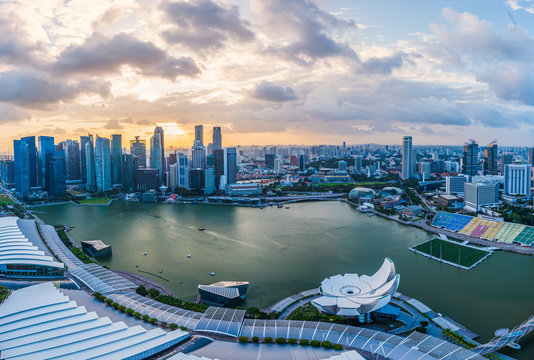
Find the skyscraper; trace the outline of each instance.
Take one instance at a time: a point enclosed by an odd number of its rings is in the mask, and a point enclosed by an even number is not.
[[[83,184],[87,183],[87,172],[86,151],[86,145],[88,142],[92,142],[92,135],[87,135],[89,136],[81,136],[80,139],[80,165],[82,181]]]
[[[95,152],[92,135],[85,143],[85,157],[86,179],[86,190],[90,192],[95,192],[97,188],[96,185],[96,180],[95,157]]]
[[[130,140],[130,153],[137,157],[139,164],[139,168],[146,168],[146,140],[140,140],[138,135],[137,137],[136,135],[135,140]]]
[[[45,136],[39,136],[38,140],[39,146],[39,174],[38,172],[39,180],[39,184],[43,190],[50,192],[49,181],[50,181],[49,176],[49,163],[52,159],[53,155],[55,154],[56,150],[53,137]]]
[[[264,157],[265,169],[274,169],[274,165],[275,155],[273,154],[265,154]]]
[[[162,184],[164,171],[163,164],[163,159],[161,149],[161,144],[162,140],[161,137],[161,133],[155,131],[153,136],[151,137],[150,152],[150,168],[159,170],[159,183]]]
[[[404,136],[402,146],[402,162],[401,179],[405,180],[410,178],[413,174],[414,160],[414,153],[412,147],[412,136]]]
[[[112,165],[112,184],[122,184],[122,136],[119,134],[114,134],[110,137],[112,137],[112,151],[111,149],[112,155],[111,159]]]
[[[15,184],[15,188],[17,195],[22,199],[27,199],[30,193],[30,188],[37,185],[37,153],[35,145],[35,137],[25,137],[19,140],[14,140],[14,156],[15,166],[14,170]]]
[[[225,169],[224,166],[224,150],[222,149],[215,149],[214,152],[214,157],[215,179],[215,184],[218,189],[225,190],[220,188],[221,176],[224,176]]]
[[[477,175],[478,171],[478,145],[475,140],[471,139],[470,142],[465,143],[463,149],[462,173],[471,176]]]
[[[164,143],[164,132],[162,128],[160,127],[156,127],[154,131],[154,135],[159,134],[160,140],[160,149],[161,165],[161,169],[160,167],[161,172],[160,181],[162,184],[165,183],[167,167],[166,166],[165,150]],[[152,164],[151,167],[153,167]]]
[[[222,139],[221,128],[219,127],[213,127],[213,137],[212,142],[213,146],[213,150],[222,149]]]
[[[237,172],[237,155],[236,148],[224,148],[224,167],[225,171],[224,173],[226,180],[226,185],[235,184],[237,180],[236,178]]]
[[[178,153],[177,156],[178,173],[177,186],[180,187],[189,189],[190,185],[189,175],[190,175],[189,161],[188,156],[183,154],[184,153]]]
[[[534,148],[530,148],[529,151],[529,157],[528,162],[530,165],[534,165]]]
[[[96,182],[96,188],[99,193],[110,190],[112,189],[111,174],[111,167],[110,140],[106,138],[102,138],[97,136],[95,143],[95,150],[94,150]]]
[[[192,149],[192,162],[191,169],[206,169],[206,150],[203,144],[203,126],[198,124],[195,128],[195,138],[194,143]]]
[[[66,195],[66,167],[65,150],[61,150],[53,154],[47,165],[48,167],[48,176],[47,183],[49,195],[53,197],[60,197]]]
[[[495,175],[499,174],[498,173],[497,161],[498,153],[497,143],[494,141],[494,142],[490,143],[486,149],[484,151],[484,174]]]
[[[65,154],[66,176],[66,180],[76,180],[81,179],[81,166],[80,145],[77,140],[73,140],[67,139],[65,142]]]
[[[125,154],[127,153],[121,155],[122,161],[122,172],[121,176],[122,182],[122,188],[124,192],[130,192],[134,191],[135,185],[134,178],[136,170],[138,166],[138,159],[135,155],[131,154]]]
[[[195,136],[194,145],[203,145],[203,125],[199,125],[195,126]]]
[[[531,196],[532,166],[529,164],[506,164],[504,168],[504,193],[508,195],[525,195],[529,200]]]

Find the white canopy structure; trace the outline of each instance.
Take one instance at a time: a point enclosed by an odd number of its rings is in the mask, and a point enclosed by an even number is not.
[[[395,293],[399,285],[400,276],[396,274],[393,262],[388,258],[386,258],[380,269],[372,276],[352,274],[338,275],[323,280],[319,289],[322,296],[312,301],[312,304],[322,312],[333,314],[346,317],[356,317],[380,309],[389,303],[393,294]]]

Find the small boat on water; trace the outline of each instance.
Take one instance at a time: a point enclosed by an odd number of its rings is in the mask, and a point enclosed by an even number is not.
[[[187,258],[191,258],[192,256],[193,255],[189,254],[188,253]]]
[[[197,229],[200,231],[204,231],[205,229],[206,228],[201,228],[203,227]]]
[[[163,270],[160,270],[159,272],[160,274],[163,273]]]
[[[278,204],[277,207],[279,208],[283,208],[284,207],[283,204]]]
[[[285,207],[285,209],[290,209],[290,207]]]

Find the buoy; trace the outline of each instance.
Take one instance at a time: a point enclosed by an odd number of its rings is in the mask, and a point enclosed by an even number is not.
[[[213,272],[212,271],[211,276],[215,276],[215,272]]]
[[[145,257],[147,254],[148,256],[148,252],[144,252]]]
[[[188,253],[187,258],[191,258],[191,254],[189,254]]]
[[[137,263],[135,267],[138,268],[139,266]]]
[[[159,273],[163,273],[163,270],[160,270]]]

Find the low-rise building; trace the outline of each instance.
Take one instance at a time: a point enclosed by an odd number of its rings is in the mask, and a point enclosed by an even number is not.
[[[261,194],[262,190],[261,184],[257,183],[238,183],[236,184],[230,184],[226,186],[226,194],[229,196],[244,196],[257,195]]]

